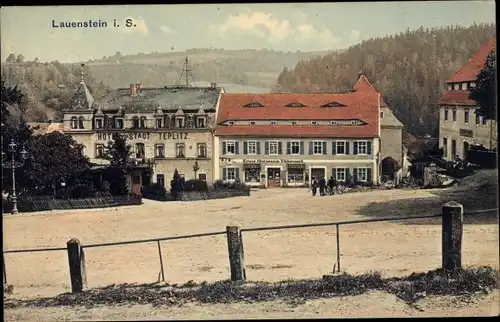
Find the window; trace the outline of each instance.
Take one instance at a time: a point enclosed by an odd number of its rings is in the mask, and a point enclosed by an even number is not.
[[[225,171],[226,169],[225,173],[226,175],[224,180],[235,180],[237,176],[236,171],[237,173],[237,168],[226,168]]]
[[[292,125],[297,125],[297,121],[292,121],[292,123],[291,121]]]
[[[449,110],[450,109],[446,108],[444,110],[444,121],[448,121],[449,117]]]
[[[206,158],[207,156],[207,147],[205,143],[198,143],[197,146],[197,156],[200,158]]]
[[[452,121],[455,122],[456,122],[457,118],[457,110],[458,109],[454,108],[452,110]]]
[[[250,125],[255,125],[256,124],[255,121],[250,121]]]
[[[156,121],[156,128],[163,128],[163,119],[161,118],[157,118]]]
[[[102,144],[96,144],[96,158],[103,158],[104,156],[104,145]]]
[[[481,119],[479,114],[477,113],[475,113],[475,124],[478,125],[481,123]]]
[[[123,129],[124,125],[123,118],[115,118],[115,128],[119,129]]]
[[[176,117],[176,126],[179,128],[183,128],[184,126],[184,117],[180,116],[182,117]]]
[[[469,108],[465,108],[464,111],[464,123],[468,124],[469,122]]]
[[[257,154],[257,142],[255,141],[248,141],[247,144],[247,154],[253,155]]]
[[[207,180],[207,174],[205,173],[198,173],[198,180],[201,180],[206,182]]]
[[[155,156],[158,158],[164,158],[165,156],[165,149],[164,144],[156,144],[155,149]]]
[[[467,83],[465,82],[463,83],[461,83],[461,90],[467,90]]]
[[[179,158],[185,158],[185,144],[183,143],[177,143],[176,146],[176,157]]]
[[[144,143],[136,143],[135,146],[136,158],[140,159],[145,158],[145,148]]]
[[[157,174],[156,178],[156,182],[162,186],[164,187],[165,185],[165,178],[164,174]]]
[[[101,118],[96,118],[95,121],[95,128],[98,129],[102,129],[103,127],[103,119]]]
[[[454,158],[456,157],[456,140],[454,139],[452,139],[451,144],[451,157]]]
[[[323,142],[319,141],[314,141],[313,144],[313,154],[316,155],[323,154]]]
[[[460,84],[458,83],[454,83],[453,86],[454,91],[455,90],[459,90],[459,88]]]
[[[346,169],[344,168],[334,168],[335,177],[337,181],[341,182],[345,182],[346,180]]]
[[[311,123],[312,125],[316,125],[319,123],[316,121],[312,121]]]
[[[236,154],[236,145],[235,141],[226,141],[225,144],[225,150],[223,154]]]
[[[269,155],[277,155],[279,151],[278,150],[278,142],[276,141],[269,141]]]
[[[290,142],[290,154],[295,155],[301,154],[300,153],[300,142],[298,141],[294,141]]]
[[[359,181],[364,182],[369,180],[368,173],[369,168],[357,168],[357,181]]]
[[[78,128],[80,129],[84,129],[84,120],[85,120],[83,116],[80,116],[78,120]]]
[[[76,117],[71,117],[70,121],[71,127],[71,129],[77,129],[78,127],[78,121]]]
[[[205,117],[203,116],[199,117],[197,117],[197,122],[196,127],[199,128],[205,128]]]
[[[476,87],[476,83],[474,82],[470,82],[469,87],[472,88]]]
[[[380,118],[383,119],[384,117],[384,113],[382,110],[380,113]]]
[[[287,173],[287,179],[288,183],[304,183],[304,171],[303,169],[295,168],[288,168]]]
[[[364,155],[368,154],[368,146],[367,141],[358,141],[357,143],[357,147],[358,151],[357,154]]]
[[[245,179],[244,177],[244,182],[247,183],[259,183],[260,181],[260,165],[254,166],[256,167],[245,166],[244,171]]]
[[[452,84],[447,84],[447,88],[448,90],[452,90],[453,87]]]
[[[344,141],[336,141],[335,148],[336,155],[337,154],[346,154],[346,142]]]
[[[229,121],[228,124],[230,125],[234,125],[234,121]]]
[[[447,154],[448,150],[448,145],[447,138],[445,137],[443,137],[443,157],[445,157],[446,159],[448,152]]]
[[[273,125],[277,125],[277,121],[271,121],[270,124]]]
[[[143,117],[140,117],[140,128],[147,128],[147,118],[145,116],[141,116]]]
[[[132,119],[132,128],[137,129],[138,129],[140,125],[139,118],[136,116],[135,115]]]
[[[482,125],[486,125],[487,124],[487,120],[483,115],[482,117]]]

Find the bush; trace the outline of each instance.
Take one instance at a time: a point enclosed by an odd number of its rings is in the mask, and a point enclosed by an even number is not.
[[[77,184],[71,188],[70,193],[70,198],[76,198],[74,199],[83,198],[88,198],[93,196],[93,192],[91,188],[87,185],[83,184]]]
[[[183,191],[206,191],[208,190],[208,186],[206,182],[207,181],[196,179],[192,179],[186,181],[183,186]]]
[[[167,193],[166,188],[160,184],[158,183],[150,183],[149,185],[143,188],[143,192],[142,193],[145,198],[150,198],[154,199],[161,198],[165,198]]]
[[[250,188],[246,185],[246,184],[239,181],[240,180],[232,182],[220,180],[216,180],[214,183],[214,189],[229,189],[242,190],[246,190]]]

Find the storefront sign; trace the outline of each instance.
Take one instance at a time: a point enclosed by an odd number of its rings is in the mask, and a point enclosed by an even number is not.
[[[474,131],[465,129],[461,129],[459,130],[460,136],[462,136],[472,138],[473,136],[473,132]]]
[[[150,138],[156,134],[159,140],[184,140],[188,139],[188,133],[176,132],[154,133],[142,133],[139,132],[135,133],[122,133],[127,139],[132,140],[142,139],[143,140],[150,140]],[[112,140],[113,133],[97,133],[97,140],[106,141]]]

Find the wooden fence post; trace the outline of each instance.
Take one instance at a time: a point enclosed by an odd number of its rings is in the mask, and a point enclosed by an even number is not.
[[[462,267],[462,247],[463,225],[463,206],[455,201],[451,201],[443,205],[442,210],[442,268],[446,271],[454,271]]]
[[[67,248],[69,264],[72,293],[83,291],[84,284],[86,284],[85,263],[84,255],[83,250],[80,243],[78,239],[72,237],[67,243]]]
[[[244,281],[246,278],[246,273],[245,271],[244,260],[243,243],[240,228],[237,226],[227,226],[226,228],[228,247],[231,276],[231,281]]]

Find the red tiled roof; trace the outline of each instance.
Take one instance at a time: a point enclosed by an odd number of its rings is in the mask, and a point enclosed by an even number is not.
[[[353,87],[354,90],[359,91],[373,91],[377,93],[379,93],[375,88],[369,81],[366,76],[362,75],[358,78],[358,80]],[[387,107],[387,105],[383,99],[384,98],[380,97],[380,103],[381,107]]]
[[[334,136],[349,137],[375,137],[379,135],[379,110],[378,106],[379,94],[372,91],[357,91],[352,93],[342,94],[280,94],[276,93],[256,94],[223,93],[218,110],[217,124],[225,121],[276,120],[344,120],[359,119],[368,124],[358,126],[314,125],[309,126],[277,125],[217,125],[216,135],[233,136],[279,136],[330,137]],[[320,107],[331,102],[335,102],[345,105],[344,107]],[[306,107],[286,107],[284,106],[294,102],[302,103]],[[244,107],[245,104],[259,102],[264,107]]]
[[[478,104],[477,102],[469,98],[470,91],[466,90],[446,90],[441,97],[438,102],[439,105],[456,105],[473,106],[477,106]]]
[[[479,73],[483,68],[486,61],[488,55],[495,49],[496,45],[496,40],[493,35],[487,42],[482,45],[479,49],[460,70],[455,73],[455,74],[445,81],[445,83],[463,82],[476,80]]]

